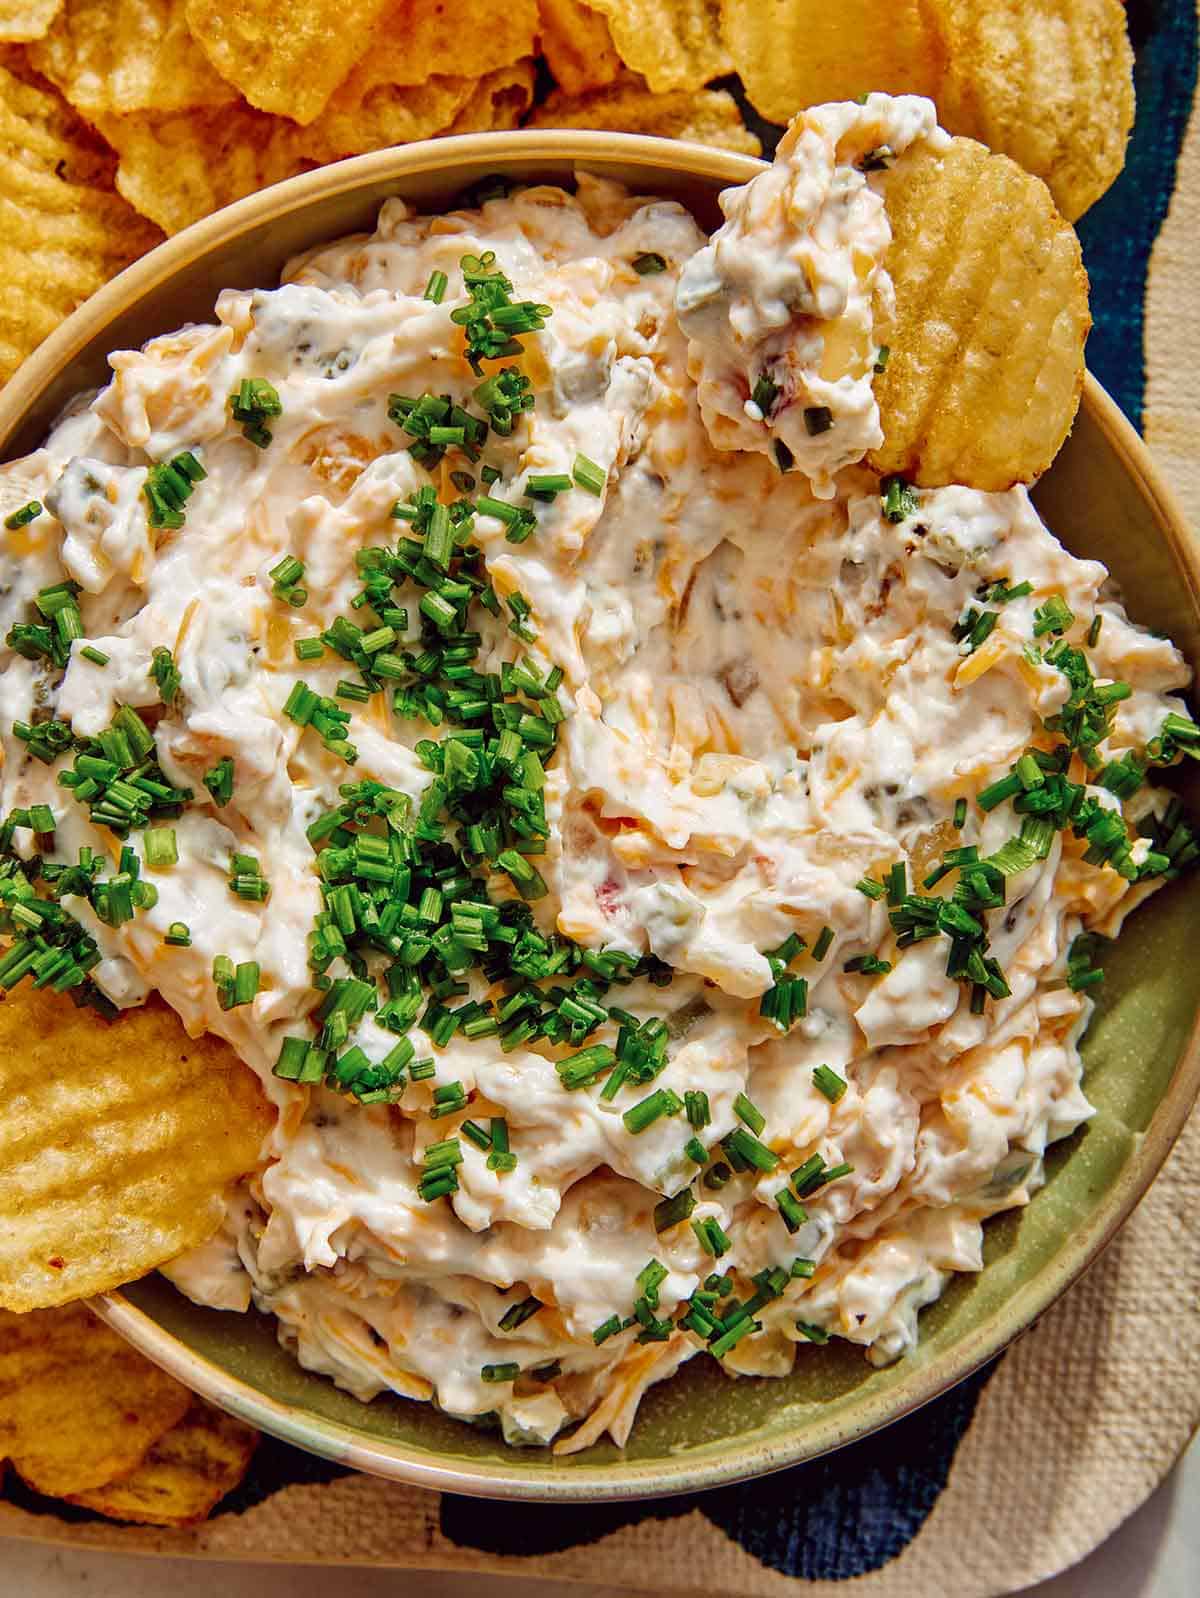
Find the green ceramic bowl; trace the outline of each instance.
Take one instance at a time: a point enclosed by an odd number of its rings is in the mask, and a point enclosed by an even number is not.
[[[1027,1328],[1098,1254],[1135,1205],[1162,1163],[1200,1087],[1200,964],[1180,956],[1200,940],[1200,896],[1180,882],[1156,895],[1151,910],[1135,916],[1106,964],[1106,983],[1084,1050],[1086,1090],[1099,1111],[1081,1132],[1051,1150],[1047,1183],[1029,1207],[988,1223],[983,1274],[960,1277],[924,1316],[919,1350],[890,1369],[876,1370],[849,1344],[802,1350],[788,1380],[729,1379],[707,1360],[696,1360],[646,1398],[627,1448],[604,1443],[564,1460],[542,1450],[508,1451],[495,1433],[451,1420],[423,1404],[382,1398],[363,1406],[280,1351],[269,1320],[200,1309],[153,1276],[96,1303],[99,1313],[158,1363],[217,1404],[306,1449],[397,1480],[465,1494],[558,1501],[650,1497],[726,1483],[812,1458],[888,1423],[954,1385]],[[285,260],[299,249],[371,227],[381,200],[399,193],[425,209],[443,206],[479,177],[499,170],[516,179],[564,181],[577,165],[688,205],[706,227],[717,221],[716,193],[759,170],[750,158],[662,140],[602,133],[526,132],[449,139],[361,157],[282,184],[205,220],[154,251],[88,302],[29,360],[0,396],[0,451],[7,457],[37,446],[70,395],[107,377],[105,354],[191,320],[205,320],[221,287],[273,285]],[[1169,633],[1200,666],[1200,554],[1134,431],[1095,382],[1089,380],[1075,431],[1035,496],[1048,523],[1074,552],[1103,560],[1119,581],[1135,618]]]

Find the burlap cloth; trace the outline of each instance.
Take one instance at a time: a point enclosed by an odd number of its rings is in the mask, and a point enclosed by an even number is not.
[[[941,1491],[905,1547],[879,1568],[846,1580],[806,1580],[773,1567],[802,1572],[806,1565],[718,1515],[651,1506],[633,1523],[587,1519],[588,1511],[541,1509],[538,1514],[558,1517],[566,1546],[556,1551],[497,1554],[448,1535],[457,1523],[435,1495],[355,1475],[297,1483],[261,1485],[262,1497],[190,1531],[171,1532],[63,1519],[47,1505],[0,1503],[0,1534],[127,1551],[184,1553],[217,1558],[373,1564],[499,1573],[670,1593],[880,1593],[892,1598],[926,1598],[938,1590],[960,1598],[996,1598],[1058,1572],[1086,1556],[1141,1504],[1163,1479],[1200,1423],[1200,1225],[1200,1116],[1195,1116],[1133,1219],[1083,1280],[1006,1354],[978,1395]],[[1151,257],[1145,293],[1143,426],[1147,440],[1185,506],[1200,503],[1200,410],[1195,393],[1200,357],[1200,120],[1193,109],[1169,207]],[[894,1427],[874,1448],[904,1448],[911,1434]]]

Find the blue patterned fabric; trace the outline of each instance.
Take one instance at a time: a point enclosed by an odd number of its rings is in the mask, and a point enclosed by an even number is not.
[[[1078,229],[1090,278],[1094,324],[1087,350],[1088,366],[1137,427],[1141,427],[1145,377],[1144,352],[1144,295],[1151,253],[1173,192],[1176,166],[1196,88],[1198,20],[1194,0],[1129,0],[1128,16],[1136,53],[1137,114],[1124,171],[1106,195],[1081,220]]]

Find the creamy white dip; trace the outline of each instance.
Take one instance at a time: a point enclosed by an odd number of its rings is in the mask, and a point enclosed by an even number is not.
[[[787,1278],[723,1357],[729,1371],[783,1375],[812,1340],[841,1335],[887,1361],[914,1346],[918,1314],[956,1272],[981,1269],[982,1221],[1037,1190],[1045,1148],[1088,1118],[1078,1047],[1092,1001],[1066,983],[1068,950],[1084,927],[1110,934],[1153,885],[1089,862],[1069,829],[1006,883],[1006,904],[985,919],[1007,992],[973,1013],[972,986],[947,975],[946,936],[898,948],[887,901],[858,887],[902,862],[913,892],[950,848],[994,854],[1021,826],[1010,805],[974,802],[1032,746],[1053,747],[1042,721],[1063,709],[1069,682],[1034,636],[1035,612],[1059,595],[1075,648],[1103,616],[1089,660],[1096,679],[1130,684],[1097,751],[1101,767],[1154,738],[1189,677],[1177,649],[1128,621],[1099,564],[1070,556],[1041,523],[1026,493],[923,492],[889,521],[875,477],[856,463],[879,437],[871,385],[887,213],[857,163],[868,150],[938,137],[927,102],[872,96],[865,106],[822,108],[797,121],[773,170],[722,199],[728,221],[710,244],[679,204],[639,199],[581,172],[575,195],[542,186],[433,218],[389,200],[373,233],[320,248],[291,266],[279,290],[222,293],[216,320],[112,356],[113,382],[62,418],[41,450],[0,470],[0,517],[37,497],[46,512],[0,541],[0,624],[27,622],[39,587],[74,580],[85,634],[62,672],[7,650],[0,679],[0,814],[44,802],[55,811],[54,859],[120,847],[56,779],[72,760],[32,760],[10,727],[53,715],[96,737],[124,703],[147,712],[164,775],[195,796],[174,821],[178,863],[149,870],[158,901],[112,928],[81,897],[63,901],[100,946],[96,985],[121,1007],[160,990],[191,1031],[222,1034],[258,1074],[279,1110],[277,1127],[220,1234],[166,1272],[199,1303],[270,1311],[300,1362],[365,1399],[389,1389],[470,1417],[496,1411],[511,1442],[545,1442],[586,1416],[562,1448],[627,1436],[642,1393],[707,1345],[679,1316],[714,1270],[731,1278],[713,1297],[750,1300],[764,1270]],[[612,986],[603,1003],[669,1025],[666,1064],[650,1085],[566,1090],[555,1067],[573,1048],[408,1034],[434,1074],[379,1103],[273,1075],[284,1039],[314,1036],[308,936],[323,899],[307,827],[339,802],[339,785],[371,778],[418,801],[434,777],[415,746],[455,730],[392,712],[390,689],[347,704],[353,768],[283,710],[298,681],[330,697],[354,670],[330,649],[309,663],[293,647],[357,612],[359,550],[393,548],[407,529],[389,513],[428,481],[453,500],[449,471],[497,470],[488,493],[537,517],[523,544],[487,513],[473,524],[497,596],[525,595],[534,644],[476,605],[480,673],[526,658],[541,675],[560,667],[558,747],[545,772],[546,842],[534,923],[586,947],[665,961],[674,980]],[[387,411],[390,393],[470,395],[476,384],[449,310],[464,301],[460,258],[490,251],[523,300],[552,308],[520,358],[537,402],[473,464],[452,448],[430,476]],[[694,1133],[718,1162],[750,1099],[775,1165],[709,1186],[684,1148],[694,1128],[677,1112],[631,1132],[622,1114],[654,1090],[707,1095],[710,1122]],[[180,530],[149,527],[147,469],[184,449],[204,464]],[[807,980],[807,1010],[784,1035],[759,1008],[776,978],[767,954],[794,933],[807,943],[788,971]],[[247,440],[228,403],[246,378],[268,380],[282,402],[266,449]],[[428,1203],[419,1195],[426,1147],[458,1136],[457,1191]],[[599,495],[574,485],[547,503],[522,497],[531,474],[572,474],[581,453],[602,470]],[[812,1158],[848,1172],[802,1196],[804,1218],[790,1232],[778,1195]],[[261,970],[253,1002],[223,1009],[212,963],[221,955]],[[1021,586],[975,650],[955,627],[997,583]],[[504,1118],[516,1168],[497,1171],[460,1125]],[[254,856],[271,890],[263,903],[230,890],[232,855]],[[270,570],[289,552],[304,563],[305,604],[276,596]],[[744,401],[768,361],[786,401],[764,422]],[[380,1061],[399,1040],[368,1013],[347,1040]],[[149,667],[156,646],[172,650],[182,687],[165,709]],[[692,1184],[696,1209],[660,1233],[654,1209]],[[233,798],[218,806],[202,779],[225,756],[234,764]],[[632,1317],[653,1260],[657,1342]],[[1143,787],[1123,806],[1130,821],[1162,812],[1166,801]],[[809,404],[828,406],[835,425],[810,438],[800,417]],[[436,1093],[457,1082],[465,1107],[431,1120]],[[1074,758],[1070,769],[1104,805],[1123,804]],[[464,980],[472,999],[502,998],[476,966]],[[782,439],[802,469],[781,474],[767,446]],[[701,1244],[712,1219],[729,1241],[718,1261]],[[436,272],[449,280],[443,304],[421,298]],[[813,1074],[821,1065],[846,1085],[833,1099]],[[505,1314],[531,1297],[543,1307],[519,1324]],[[586,1042],[614,1045],[619,1028],[607,1020]],[[498,903],[514,893],[499,872],[488,884]],[[182,921],[190,947],[164,941]]]

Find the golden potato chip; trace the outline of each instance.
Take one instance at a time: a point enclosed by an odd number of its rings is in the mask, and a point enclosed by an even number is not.
[[[518,126],[532,102],[536,77],[536,63],[530,58],[485,75],[478,83],[470,98],[446,130],[447,135],[501,129],[509,130]]]
[[[200,1522],[243,1479],[260,1436],[253,1428],[195,1398],[183,1419],[163,1434],[130,1472],[103,1486],[67,1495],[68,1501],[118,1520],[154,1525],[182,1527]]]
[[[565,94],[577,96],[609,84],[621,74],[622,64],[614,46],[606,18],[579,0],[539,0],[541,50],[558,85]]]
[[[1121,0],[925,0],[943,41],[947,69],[938,94],[940,121],[949,131],[969,136],[1009,155],[1048,184],[1063,215],[1073,221],[1107,190],[1121,170],[1134,113],[1133,58]]]
[[[159,116],[149,113],[97,118],[98,128],[120,157],[115,179],[118,190],[140,212],[171,234],[217,209],[270,184],[311,168],[315,163],[302,152],[302,130],[286,120],[255,111],[242,102],[233,106]]]
[[[17,1315],[0,1310],[0,1460],[8,1457],[25,1482],[37,1492],[58,1496],[90,1490],[136,1468],[154,1443],[185,1416],[192,1399],[187,1389],[153,1365],[81,1304]]]
[[[210,1236],[222,1219],[224,1189],[253,1166],[273,1117],[255,1077],[223,1041],[208,1035],[192,1041],[173,1012],[156,1000],[108,1022],[64,997],[22,984],[0,1002],[0,1258],[0,1306],[20,1311],[60,1304],[126,1283]]]
[[[29,52],[34,65],[58,86],[72,105],[89,116],[152,109],[165,112],[196,106],[227,104],[239,98],[235,89],[217,74],[191,36],[184,17],[185,0],[68,0],[50,32]]]
[[[537,0],[470,0],[465,8],[444,0],[390,0],[362,47],[363,54],[336,93],[343,107],[365,97],[375,86],[419,86],[435,75],[477,79],[482,75],[534,54],[538,27]]]
[[[51,25],[62,6],[64,0],[0,0],[0,41],[30,41],[43,37]]]
[[[641,82],[627,80],[577,99],[555,91],[530,119],[533,126],[593,128],[661,136],[706,144],[754,155],[762,154],[759,140],[745,127],[735,100],[726,92],[710,90],[652,93]]]
[[[899,473],[927,487],[955,483],[993,491],[1034,480],[1048,467],[1071,427],[1082,387],[1085,343],[1090,324],[1087,281],[1077,236],[1058,213],[1043,181],[973,141],[956,137],[944,151],[917,146],[896,162],[883,183],[893,238],[885,261],[895,288],[895,323],[885,337],[891,351],[885,370],[874,382],[885,440],[870,462],[881,473]]]
[[[471,99],[478,81],[472,77],[433,77],[417,85],[397,85],[381,81],[362,96],[350,80],[337,91],[319,118],[301,132],[300,143],[306,157],[322,163],[355,154],[431,137],[446,130]]]
[[[652,90],[695,89],[732,70],[732,62],[720,34],[720,0],[586,0],[587,6],[607,18],[616,50],[627,66],[644,77]]]
[[[236,86],[253,107],[285,115],[304,125],[315,119],[366,48],[372,28],[390,0],[359,0],[350,8],[340,0],[186,0],[186,15],[191,32],[219,74]]]
[[[160,240],[162,234],[141,219],[113,190],[113,160],[110,152],[50,85],[25,80],[0,67],[0,383],[8,379],[22,359],[78,305],[117,272]]]
[[[922,11],[923,0],[896,0],[885,6],[877,0],[722,0],[722,33],[750,100],[762,116],[785,123],[799,110],[812,105],[854,98],[871,91],[908,92],[936,96],[942,69],[940,38]]]

